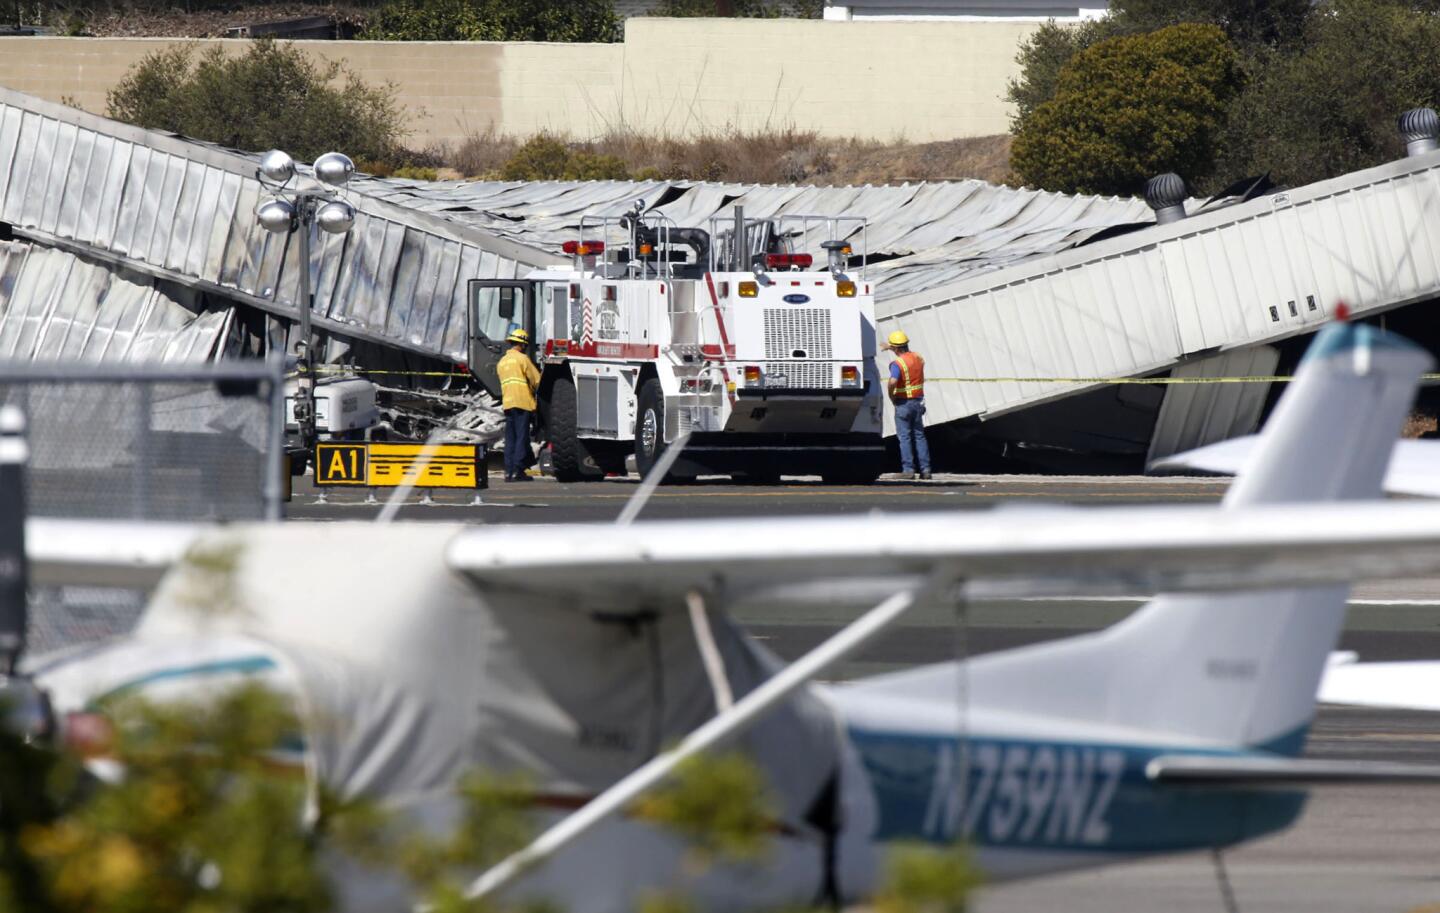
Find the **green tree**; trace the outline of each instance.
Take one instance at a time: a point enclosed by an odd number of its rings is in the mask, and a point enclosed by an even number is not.
[[[0,829],[6,845],[0,908],[5,913],[137,913],[154,910],[290,911],[299,913],[329,909],[331,897],[319,863],[319,850],[303,822],[303,781],[275,775],[268,753],[297,729],[295,720],[278,698],[257,688],[240,688],[205,706],[159,707],[124,695],[106,703],[116,733],[108,754],[126,773],[116,785],[86,784],[74,757],[0,737]]]
[[[774,803],[769,793],[764,772],[743,754],[697,755],[679,764],[671,780],[638,802],[638,815],[665,827],[685,839],[700,862],[707,864],[719,860],[754,861],[768,852],[771,844],[770,824],[775,820]]]
[[[1311,0],[1112,0],[1109,16],[1099,20],[1063,25],[1051,20],[1032,33],[1021,44],[1017,57],[1020,74],[1008,84],[1007,99],[1017,106],[1011,129],[1018,132],[1031,112],[1054,95],[1060,71],[1076,54],[1104,39],[1140,34],[1183,23],[1211,24],[1221,28],[1245,59],[1269,49],[1290,47],[1299,41],[1313,6]]]
[[[358,37],[371,40],[471,40],[573,42],[612,42],[620,39],[620,22],[611,0],[568,0],[564,3],[553,3],[546,0],[391,0],[370,17],[365,29]]]
[[[1313,7],[1311,0],[1117,0],[1110,5],[1115,28],[1124,33],[1139,33],[1182,23],[1212,24],[1221,27],[1231,41],[1241,46],[1257,44],[1283,46],[1298,39]]]
[[[408,879],[421,899],[438,913],[498,909],[465,901],[459,873],[489,866],[525,845],[535,833],[530,813],[531,786],[523,777],[466,776],[456,789],[460,812],[453,832],[438,836],[402,833],[386,816],[364,800],[342,802],[321,790],[316,817],[307,816],[305,778],[277,768],[274,751],[294,742],[301,728],[286,699],[259,686],[248,684],[203,701],[159,704],[125,694],[104,701],[101,708],[113,726],[113,743],[99,747],[121,775],[114,782],[98,783],[85,776],[76,755],[25,742],[0,729],[0,913],[326,913],[334,908],[327,859],[337,851],[376,871],[392,871]]]
[[[888,854],[883,879],[874,902],[876,913],[963,913],[967,909],[970,892],[981,883],[979,873],[967,848],[959,845],[941,846],[912,844],[896,846]]]
[[[277,147],[307,161],[333,148],[356,158],[387,159],[397,152],[405,130],[393,86],[370,86],[341,64],[315,62],[294,45],[262,39],[251,42],[242,54],[233,57],[216,45],[196,57],[188,46],[176,45],[147,55],[107,94],[109,116],[147,128],[165,130],[251,152]]]
[[[1106,39],[1080,52],[1060,70],[1054,97],[1036,106],[1015,136],[1011,163],[1023,180],[1046,189],[1070,192],[1116,194],[1135,193],[1153,174],[1175,170],[1194,185],[1203,185],[1214,168],[1220,134],[1226,122],[1228,105],[1242,85],[1238,55],[1219,27],[1187,24],[1138,35]]]
[[[798,18],[807,19],[822,18],[824,6],[823,0],[778,0],[772,3],[765,0],[723,0],[718,4],[713,0],[661,0],[646,13],[650,16],[684,18]]]
[[[502,40],[499,24],[482,20],[479,8],[470,0],[397,0],[385,5],[367,18],[365,27],[358,37],[367,40],[404,41],[447,41]]]
[[[1008,84],[1007,99],[1016,106],[1016,113],[1012,121],[1012,129],[1018,133],[1032,113],[1042,104],[1053,97],[1061,70],[1080,51],[1116,33],[1112,21],[1105,19],[1070,25],[1061,25],[1052,20],[1045,22],[1022,42],[1016,59],[1021,73]]]
[[[1410,107],[1440,104],[1440,15],[1408,4],[1358,0],[1335,0],[1308,20],[1302,42],[1288,52],[1269,54],[1231,110],[1220,167],[1231,176],[1272,171],[1278,180],[1291,184],[1309,183],[1403,156],[1403,145],[1396,128],[1396,116]]]

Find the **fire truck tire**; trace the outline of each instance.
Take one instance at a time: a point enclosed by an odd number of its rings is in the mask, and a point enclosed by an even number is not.
[[[551,447],[552,468],[557,482],[598,481],[604,477],[604,471],[595,461],[578,435],[577,424],[576,391],[573,380],[569,376],[557,378],[550,390],[544,413],[547,432]]]
[[[663,392],[658,378],[650,378],[641,386],[637,402],[637,419],[635,431],[635,445],[636,469],[641,478],[645,478],[667,448],[664,439],[665,417]],[[673,483],[693,480],[672,471],[664,481]]]

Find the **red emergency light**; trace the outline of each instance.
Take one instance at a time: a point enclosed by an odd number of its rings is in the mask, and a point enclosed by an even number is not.
[[[797,253],[795,254],[766,254],[766,269],[774,270],[793,269],[810,269],[814,260],[811,254],[805,253]]]
[[[602,253],[606,249],[603,241],[572,241],[563,242],[562,249],[565,254],[584,256]]]

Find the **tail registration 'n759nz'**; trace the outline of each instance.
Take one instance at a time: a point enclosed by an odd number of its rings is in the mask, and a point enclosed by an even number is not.
[[[1126,751],[1113,747],[884,736],[852,731],[864,763],[875,784],[882,833],[907,833],[940,842],[963,838],[987,845],[1029,844],[1063,847],[1103,846],[1112,832],[1106,817],[1126,769]]]

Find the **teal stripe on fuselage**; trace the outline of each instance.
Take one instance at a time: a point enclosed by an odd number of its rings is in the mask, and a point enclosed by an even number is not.
[[[90,700],[87,705],[90,710],[96,710],[105,701],[162,681],[227,674],[251,674],[277,669],[279,664],[267,656],[251,656],[156,670],[122,684]],[[282,736],[275,748],[281,752],[304,753],[308,747],[307,741],[302,734],[292,733]]]
[[[251,674],[278,668],[273,659],[265,656],[252,656],[181,666],[169,667],[153,671],[109,690],[90,701],[91,707],[105,700],[159,682],[173,679],[235,673]]]
[[[1145,765],[1156,756],[1182,754],[1214,755],[1269,754],[1265,752],[975,738],[963,741],[967,764],[961,764],[961,740],[953,736],[920,735],[851,728],[850,733],[872,782],[878,807],[877,839],[946,842],[962,839],[984,846],[1129,854],[1222,846],[1282,829],[1298,818],[1306,795],[1300,791],[1208,789],[1156,785],[1145,777]],[[1293,744],[1295,739],[1288,736],[1272,744]]]

